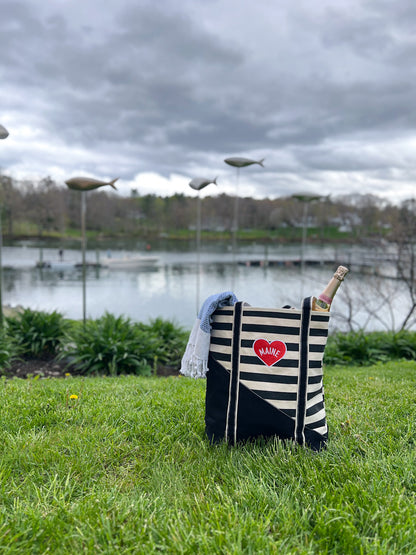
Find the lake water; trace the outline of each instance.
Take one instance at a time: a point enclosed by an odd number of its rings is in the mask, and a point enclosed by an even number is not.
[[[107,311],[117,315],[125,315],[136,321],[147,321],[158,316],[172,320],[188,329],[193,325],[198,306],[207,296],[231,289],[238,298],[254,306],[275,307],[286,305],[299,306],[303,297],[319,293],[332,275],[333,264],[318,266],[306,266],[303,276],[299,264],[294,264],[300,259],[300,247],[265,247],[259,244],[240,248],[234,257],[227,248],[208,246],[200,253],[199,287],[197,256],[194,251],[153,250],[150,255],[157,257],[157,263],[134,269],[86,268],[86,317],[98,318]],[[3,304],[47,311],[57,310],[68,318],[82,319],[82,269],[74,266],[82,261],[80,249],[66,249],[61,262],[57,248],[2,247],[3,280]],[[333,311],[332,326],[346,330],[345,317],[349,315],[348,303],[353,305],[352,315],[356,326],[365,325],[367,330],[391,328],[399,322],[406,308],[406,298],[395,280],[383,280],[374,288],[374,279],[351,272],[337,295]],[[347,266],[353,255],[348,247],[343,249],[308,247],[304,259],[325,258]],[[394,294],[398,299],[393,310],[377,296],[377,289],[390,290],[389,299]],[[106,250],[87,250],[87,262],[94,263],[108,255]],[[137,252],[113,249],[111,253],[112,258],[135,256]],[[361,300],[373,297],[372,308],[374,314],[370,317]],[[252,264],[277,259],[282,261],[280,265],[262,266]],[[41,260],[51,262],[51,268],[37,268],[35,263]]]

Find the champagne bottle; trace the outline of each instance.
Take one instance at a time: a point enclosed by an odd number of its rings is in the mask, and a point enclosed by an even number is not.
[[[343,266],[339,266],[332,278],[327,285],[318,298],[314,297],[312,303],[312,310],[324,312],[329,312],[332,301],[341,283],[349,271],[349,269]]]

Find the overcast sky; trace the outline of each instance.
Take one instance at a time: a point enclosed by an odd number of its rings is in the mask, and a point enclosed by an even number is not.
[[[416,2],[412,0],[256,0],[106,0],[2,0],[0,43],[0,122],[11,135],[0,143],[0,169],[18,179],[51,177],[61,184],[68,178],[79,174],[105,180],[119,176],[119,192],[128,195],[133,188],[141,194],[196,194],[187,186],[193,177],[218,178],[218,185],[205,188],[204,194],[236,191],[236,170],[222,162],[226,157],[241,156],[257,160],[265,158],[265,168],[255,165],[240,170],[240,194],[258,197],[273,197],[301,192],[332,194],[372,193],[398,202],[414,195],[416,180]]]

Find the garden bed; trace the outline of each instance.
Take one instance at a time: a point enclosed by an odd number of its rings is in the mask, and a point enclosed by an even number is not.
[[[64,360],[58,360],[52,357],[40,359],[30,358],[17,360],[13,361],[9,368],[1,370],[3,374],[10,378],[15,377],[24,379],[31,378],[39,375],[40,378],[63,378],[68,373],[72,375],[81,375],[77,368],[69,364]],[[163,377],[179,375],[179,368],[166,365],[159,365],[155,375]]]
[[[0,375],[23,378],[56,378],[63,377],[67,374],[74,375],[97,376],[125,374],[167,376],[178,375],[181,360],[188,338],[188,333],[174,323],[157,318],[148,323],[133,322],[128,318],[122,316],[116,317],[107,313],[95,320],[89,320],[84,323],[65,319],[62,315],[55,311],[51,313],[25,309],[15,317],[7,317],[5,325],[0,334]]]

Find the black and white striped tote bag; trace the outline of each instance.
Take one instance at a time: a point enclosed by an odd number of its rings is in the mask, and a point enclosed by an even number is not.
[[[216,442],[224,439],[232,444],[242,440],[263,436],[276,436],[282,439],[290,439],[318,451],[325,446],[328,435],[324,399],[322,362],[328,334],[329,313],[312,311],[312,298],[304,298],[301,310],[287,308],[277,309],[256,308],[237,302],[234,306],[219,309],[213,314],[207,380],[205,416],[206,432],[211,441]]]

